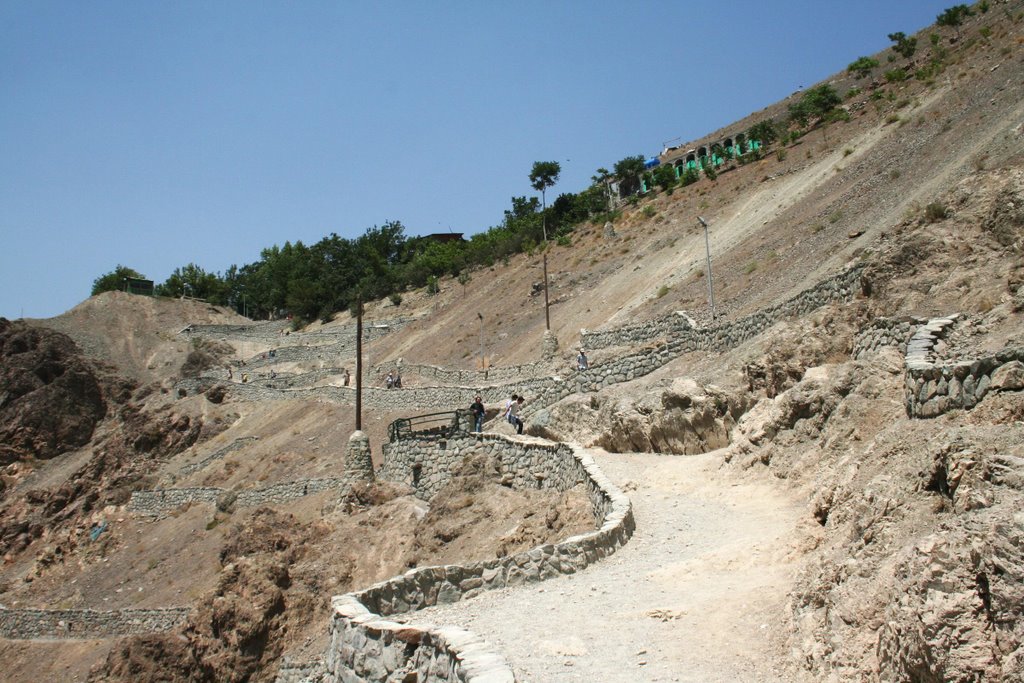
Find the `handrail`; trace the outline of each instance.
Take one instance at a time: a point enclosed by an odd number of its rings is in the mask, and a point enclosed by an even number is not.
[[[388,427],[389,441],[393,442],[404,439],[417,438],[448,438],[458,433],[468,433],[472,424],[471,413],[468,409],[456,409],[458,410],[426,414],[405,418],[400,418],[392,422]]]

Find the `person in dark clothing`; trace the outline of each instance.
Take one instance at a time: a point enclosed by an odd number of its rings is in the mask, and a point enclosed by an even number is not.
[[[470,409],[474,417],[474,431],[478,432],[482,432],[482,428],[485,411],[481,396],[476,396],[475,400],[471,405]]]

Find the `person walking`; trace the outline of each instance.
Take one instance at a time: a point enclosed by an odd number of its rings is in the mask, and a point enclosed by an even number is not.
[[[589,366],[587,357],[583,349],[581,348],[578,355],[577,360],[577,368],[579,371],[583,371],[587,370]]]
[[[485,407],[480,396],[476,396],[473,404],[472,402],[470,409],[474,417],[474,431],[478,433],[482,433],[482,428],[485,411]]]
[[[524,425],[523,421],[519,415],[524,401],[524,397],[518,396],[515,402],[510,407],[510,421],[516,428],[518,434],[522,434]]]
[[[394,376],[392,372],[389,372],[386,378],[386,388],[391,390],[394,386]]]
[[[508,401],[506,401],[503,413],[503,417],[507,422],[512,423],[512,407],[515,403],[518,397],[517,395],[513,393]]]

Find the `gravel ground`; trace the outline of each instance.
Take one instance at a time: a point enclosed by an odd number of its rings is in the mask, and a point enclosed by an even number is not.
[[[521,681],[679,681],[794,680],[794,673],[783,671],[775,625],[786,609],[786,594],[792,584],[805,510],[784,488],[760,478],[738,479],[734,473],[720,469],[721,459],[717,452],[698,456],[670,456],[646,454],[610,454],[597,450],[592,453],[609,477],[626,491],[634,505],[638,529],[629,543],[615,555],[580,573],[532,585],[487,593],[468,601],[409,614],[410,621],[461,625],[489,640],[507,658]]]

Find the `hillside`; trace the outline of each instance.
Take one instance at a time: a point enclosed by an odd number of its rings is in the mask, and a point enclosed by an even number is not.
[[[980,10],[957,30],[932,26],[920,32],[915,56],[875,55],[882,65],[864,79],[845,73],[830,79],[850,119],[817,126],[750,163],[728,162],[714,178],[625,202],[609,224],[580,224],[565,244],[548,247],[552,329],[561,349],[545,358],[541,254],[523,254],[471,273],[467,283],[442,278],[438,294],[416,291],[368,305],[364,423],[379,476],[393,419],[465,407],[478,392],[493,414],[511,392],[525,394],[526,434],[585,449],[635,504],[637,535],[594,566],[441,606],[389,616],[407,625],[427,621],[467,626],[496,646],[520,680],[1024,680],[1024,97],[1024,1]],[[532,470],[536,488],[514,486],[494,456],[470,447],[430,496],[417,496],[424,459],[405,483],[382,481],[341,489],[355,408],[343,371],[354,372],[354,322],[346,313],[297,331],[197,302],[108,293],[47,321],[2,322],[3,470],[0,488],[0,605],[7,609],[160,610],[169,627],[85,637],[1,638],[7,680],[274,680],[281,662],[302,662],[322,681],[332,595],[363,589],[410,569],[500,560],[591,531],[602,522],[580,484],[558,491]],[[692,143],[708,144],[785,113],[797,94]],[[717,318],[708,310],[704,233],[697,216],[708,221]],[[297,484],[302,494],[245,505],[245,496]],[[510,424],[495,418],[484,430],[512,444]],[[403,389],[382,389],[388,370],[402,371]],[[591,369],[574,371],[580,347],[587,349]],[[138,501],[167,506],[151,516]],[[940,47],[944,68],[927,71]]]

